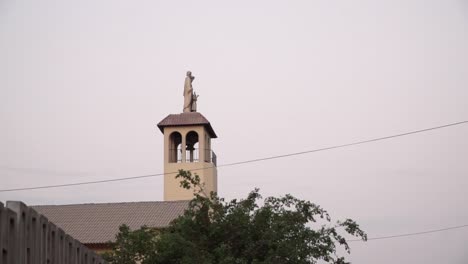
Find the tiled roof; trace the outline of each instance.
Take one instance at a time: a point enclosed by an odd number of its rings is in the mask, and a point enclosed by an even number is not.
[[[188,201],[168,201],[166,202],[139,202],[117,203],[89,204],[57,205],[32,206],[36,211],[46,217],[57,226],[61,228],[67,233],[84,244],[99,244],[114,241],[120,225],[126,224],[133,230],[145,225],[149,227],[160,228],[167,227],[169,223],[183,213],[188,206]]]
[[[210,123],[201,113],[195,112],[186,112],[179,114],[170,114],[160,122],[158,124],[159,129],[163,132],[164,127],[175,126],[201,125],[205,126],[207,130],[212,138],[216,138],[217,137]]]

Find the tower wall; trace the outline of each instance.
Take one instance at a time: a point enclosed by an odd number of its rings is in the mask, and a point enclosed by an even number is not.
[[[191,126],[186,126],[164,127],[164,133],[164,201],[187,200],[192,199],[194,190],[187,190],[179,186],[181,179],[176,179],[177,172],[181,169],[191,171],[192,173],[200,176],[201,183],[204,184],[204,192],[207,196],[212,191],[217,192],[217,169],[211,158],[211,145],[209,141],[211,140],[204,126],[200,125],[195,125]],[[188,155],[186,155],[187,134],[192,131],[196,132],[198,135],[198,148],[197,155],[198,159],[196,161],[190,162]],[[178,132],[182,137],[180,161],[171,157],[171,151],[175,151],[171,147],[171,142],[170,137],[173,132]]]

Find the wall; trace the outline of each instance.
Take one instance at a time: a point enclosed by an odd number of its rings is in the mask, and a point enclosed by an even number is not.
[[[216,165],[210,162],[205,162],[204,160],[206,147],[212,147],[209,142],[206,129],[201,125],[199,126],[188,126],[166,127],[164,129],[164,201],[190,200],[194,197],[193,194],[194,190],[187,190],[181,187],[180,184],[181,179],[175,179],[176,174],[174,173],[181,169],[192,171],[192,174],[199,174],[201,182],[205,184],[204,190],[208,196],[210,192],[217,192],[217,169]],[[178,132],[182,135],[183,155],[182,160],[185,160],[185,136],[191,131],[195,131],[199,137],[199,162],[183,162],[175,163],[169,162],[169,138],[172,132]]]
[[[67,234],[61,229],[57,227],[45,217],[21,202],[7,202],[6,207],[0,202],[0,264],[103,264],[107,263],[101,257]]]

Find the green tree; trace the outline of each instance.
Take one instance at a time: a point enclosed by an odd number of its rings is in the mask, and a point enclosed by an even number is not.
[[[144,226],[137,230],[131,231],[127,225],[123,225],[119,227],[119,232],[116,236],[116,242],[111,244],[115,245],[112,252],[107,252],[103,254],[103,258],[114,264],[119,264],[150,263],[146,261],[150,255],[149,253],[154,251],[159,231],[159,230],[154,229]]]
[[[188,171],[180,170],[176,177],[181,179],[181,187],[188,189],[195,188],[195,195],[184,214],[172,222],[168,228],[155,232],[145,227],[131,232],[125,225],[118,234],[113,253],[105,257],[113,264],[133,264],[137,259],[143,264],[187,264],[192,263],[209,264],[213,263],[228,264],[273,264],[294,263],[303,264],[316,263],[321,260],[327,263],[346,264],[344,257],[337,254],[337,245],[341,245],[349,254],[350,248],[341,232],[366,240],[367,236],[352,219],[332,223],[329,214],[319,206],[308,201],[301,200],[289,195],[281,197],[269,197],[263,200],[263,204],[259,203],[262,199],[258,189],[252,190],[245,199],[226,201],[213,193],[208,195],[203,192],[203,187],[197,174],[193,175]]]

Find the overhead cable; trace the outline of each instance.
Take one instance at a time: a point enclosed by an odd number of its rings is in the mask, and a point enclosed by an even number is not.
[[[424,231],[419,232],[409,233],[394,235],[375,237],[367,238],[367,241],[374,240],[380,240],[398,238],[405,237],[416,236],[433,233],[441,232],[456,229],[464,228],[468,227],[468,223],[464,225],[456,226],[443,228],[439,229]],[[351,240],[347,240],[347,242],[355,242],[362,241],[364,240],[358,239],[353,239]]]
[[[388,136],[365,140],[344,144],[321,148],[285,154],[253,159],[218,165],[217,167],[225,167],[270,160],[283,158],[330,150],[342,148],[390,139],[436,130],[468,123],[468,121],[462,121],[460,122],[452,123],[439,126],[422,129]],[[173,172],[152,174],[136,176],[118,178],[90,181],[70,183],[60,184],[29,187],[25,187],[6,189],[0,189],[0,192],[7,192],[20,191],[55,188],[74,186],[86,185],[103,183],[121,181],[131,180],[161,176],[173,174],[177,174],[178,170]],[[189,171],[197,171],[211,168],[216,166],[213,165],[197,169],[192,169]]]

